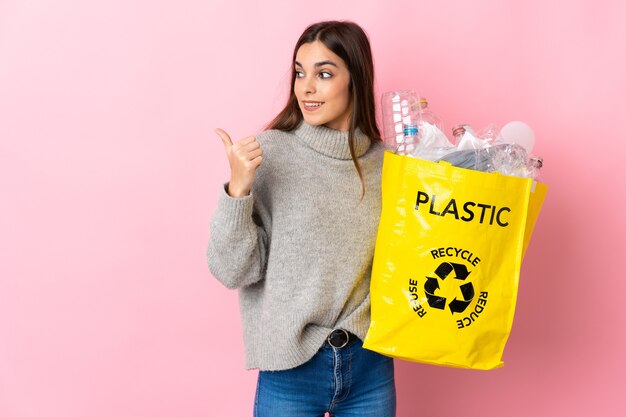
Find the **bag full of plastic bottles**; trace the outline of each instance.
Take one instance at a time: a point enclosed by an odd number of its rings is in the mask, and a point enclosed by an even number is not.
[[[516,304],[521,264],[547,190],[546,186],[536,181],[541,161],[520,144],[504,139],[506,130],[492,127],[476,133],[467,125],[454,126],[455,138],[447,139],[440,120],[429,112],[427,102],[408,90],[383,97],[385,128],[385,139],[394,145],[385,153],[382,176],[382,209],[376,244],[371,284],[371,324],[364,342],[364,347],[395,358],[438,365],[477,369],[490,369],[502,366],[502,355],[511,330]]]

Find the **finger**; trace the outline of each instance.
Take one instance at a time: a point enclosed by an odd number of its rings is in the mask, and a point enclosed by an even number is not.
[[[225,149],[229,150],[228,149],[233,146],[233,143],[231,138],[230,137],[223,129],[217,128],[215,131],[221,139],[224,145]]]
[[[248,160],[253,160],[253,159],[262,155],[262,151],[261,149],[258,149],[248,152]]]
[[[260,149],[260,144],[256,141],[246,144],[237,143],[234,145],[234,149],[237,153],[237,151],[244,152],[248,152],[252,151],[256,149]]]
[[[246,145],[245,144],[245,149],[249,151],[260,148],[260,146],[259,142],[255,141],[250,143]]]
[[[255,142],[256,142],[256,138],[253,136],[249,136],[238,141],[236,145],[240,147],[243,147]]]
[[[258,156],[250,161],[252,165],[252,166],[257,167],[260,165],[263,159],[263,157],[262,156]]]

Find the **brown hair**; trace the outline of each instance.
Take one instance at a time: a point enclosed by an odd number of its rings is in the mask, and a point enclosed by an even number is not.
[[[354,143],[355,130],[358,128],[373,141],[381,141],[380,133],[376,122],[375,113],[374,88],[374,68],[370,44],[367,36],[361,27],[351,21],[326,21],[313,24],[306,28],[296,43],[293,54],[292,65],[295,61],[298,50],[303,44],[320,41],[330,50],[341,58],[346,64],[350,74],[350,82],[349,86],[351,107],[352,111],[348,136],[349,149],[356,169],[361,181],[361,199],[365,193],[364,179],[359,162],[355,154]],[[291,83],[291,91],[285,107],[268,125],[266,129],[275,129],[285,131],[291,131],[297,128],[303,119],[294,91],[296,75],[292,70]]]

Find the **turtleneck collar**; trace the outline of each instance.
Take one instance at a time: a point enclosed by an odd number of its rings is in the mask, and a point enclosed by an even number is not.
[[[308,147],[324,155],[338,159],[351,159],[351,157],[348,140],[349,131],[341,131],[321,125],[317,126],[310,125],[303,120],[299,127],[292,132]],[[355,132],[354,144],[356,157],[360,157],[369,149],[371,141],[358,127]]]

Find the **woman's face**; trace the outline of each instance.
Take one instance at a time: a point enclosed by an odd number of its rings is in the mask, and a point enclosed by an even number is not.
[[[294,65],[296,74],[294,92],[305,121],[311,125],[324,125],[330,128],[345,131],[349,130],[351,112],[349,87],[350,81],[350,73],[344,61],[319,41],[304,44],[298,49]]]

